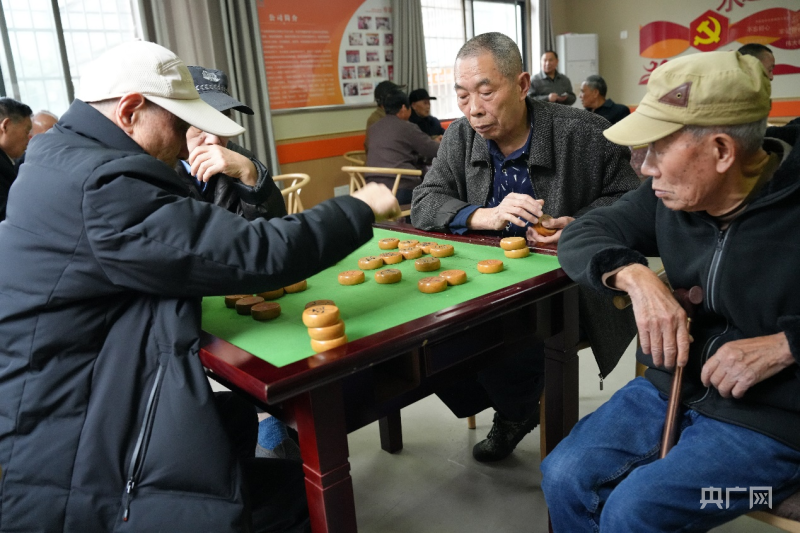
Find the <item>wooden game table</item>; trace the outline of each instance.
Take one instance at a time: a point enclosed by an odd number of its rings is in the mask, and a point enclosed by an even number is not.
[[[348,533],[357,531],[346,434],[379,420],[382,449],[392,452],[402,449],[400,410],[504,355],[504,345],[538,338],[545,341],[545,453],[553,449],[577,421],[578,407],[578,304],[577,287],[560,268],[552,250],[543,249],[523,259],[505,259],[496,237],[447,235],[416,230],[406,223],[376,225],[374,238],[338,264],[308,279],[308,290],[279,298],[283,314],[272,322],[259,322],[225,307],[221,296],[204,299],[200,358],[213,378],[252,397],[259,405],[298,430],[313,532]],[[339,286],[337,276],[340,271],[357,269],[357,258],[380,253],[377,240],[390,236],[454,244],[455,256],[441,259],[443,269],[465,269],[469,282],[436,294],[422,294],[415,285],[419,278],[436,274],[415,272],[412,260],[385,268],[400,268],[404,280],[394,285],[377,285],[370,270],[363,285]],[[340,308],[350,342],[327,352],[314,355],[301,315],[307,301],[331,298]],[[500,274],[480,274],[474,266],[482,259],[503,259],[506,269]]]

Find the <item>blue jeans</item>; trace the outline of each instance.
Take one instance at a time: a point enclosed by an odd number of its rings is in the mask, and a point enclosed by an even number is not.
[[[555,532],[603,531],[607,533],[705,531],[753,510],[767,508],[766,504],[751,506],[751,487],[756,499],[766,491],[757,487],[771,487],[772,507],[800,489],[800,452],[752,430],[715,420],[687,408],[680,413],[680,437],[665,459],[657,460],[668,399],[644,378],[637,378],[626,385],[595,412],[582,419],[541,465],[543,476],[542,486]]]

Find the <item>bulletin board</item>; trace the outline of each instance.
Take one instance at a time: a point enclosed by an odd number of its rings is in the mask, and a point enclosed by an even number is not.
[[[394,80],[394,43],[393,22],[390,0],[259,0],[257,4],[269,97],[272,110],[373,103],[374,87],[383,80]]]

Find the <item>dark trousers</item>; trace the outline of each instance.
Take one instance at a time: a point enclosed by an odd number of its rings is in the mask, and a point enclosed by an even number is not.
[[[518,422],[529,418],[538,412],[540,397],[544,389],[544,344],[540,342],[510,348],[512,355],[499,360],[487,368],[477,372],[465,379],[437,392],[438,396],[456,416],[461,418],[474,415],[490,407],[507,420]]]
[[[216,404],[236,454],[240,458],[245,479],[244,491],[246,500],[246,509],[252,521],[252,531],[259,533],[304,533],[310,530],[303,469],[301,461],[254,457],[258,433],[258,422],[255,407],[246,400],[232,392],[216,393]]]

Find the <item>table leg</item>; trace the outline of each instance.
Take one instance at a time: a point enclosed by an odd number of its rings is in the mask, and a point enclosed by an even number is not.
[[[402,428],[400,410],[389,414],[385,417],[379,420],[379,424],[381,447],[384,451],[391,453],[399,452],[403,448],[402,433]]]
[[[579,337],[578,287],[575,286],[551,298],[550,309],[551,330],[554,334],[545,341],[545,420],[546,426],[545,447],[542,451],[542,457],[551,452],[555,447],[569,432],[578,421],[578,361],[577,348]]]
[[[352,480],[350,476],[350,469],[344,406],[340,383],[334,383],[318,388],[297,397],[291,401],[300,441],[301,454],[304,464],[306,490],[313,533],[353,533],[357,532]]]

